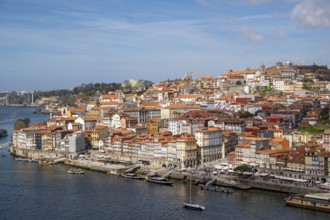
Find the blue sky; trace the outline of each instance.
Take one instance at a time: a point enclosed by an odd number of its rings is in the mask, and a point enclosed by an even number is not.
[[[124,0],[0,0],[0,91],[24,90],[31,91],[36,90],[69,89],[84,83],[107,82],[122,82],[127,79],[143,79],[158,82],[169,79],[181,78],[186,72],[192,72],[194,78],[204,75],[217,76],[226,73],[229,69],[242,70],[248,67],[257,68],[263,63],[267,66],[274,65],[276,61],[292,61],[296,64],[309,64],[330,65],[330,1],[326,0]]]

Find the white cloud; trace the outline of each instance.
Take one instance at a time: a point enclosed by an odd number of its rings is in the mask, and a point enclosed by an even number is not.
[[[298,2],[303,0],[196,0],[197,3],[206,5],[210,5],[222,3],[227,2],[229,3],[251,5],[257,5],[273,3],[285,2],[289,3],[294,2]]]
[[[261,41],[264,39],[264,36],[260,34],[257,34],[254,30],[249,27],[245,26],[241,26],[239,29],[239,36],[243,39],[250,41],[256,42]]]
[[[286,39],[288,35],[285,29],[281,28],[277,28],[275,31],[275,35],[280,39]]]
[[[297,23],[299,25],[309,27],[321,27],[330,28],[330,1],[328,0],[304,0],[304,1],[298,4],[297,4],[292,13],[292,17],[293,21]]]
[[[303,0],[236,0],[242,2],[249,4],[253,4],[257,5],[261,4],[276,3],[282,2],[287,3],[293,3],[300,2]]]
[[[278,15],[272,14],[259,14],[255,15],[252,15],[241,17],[238,19],[244,21],[252,20],[256,20],[271,19],[275,17],[278,17]]]

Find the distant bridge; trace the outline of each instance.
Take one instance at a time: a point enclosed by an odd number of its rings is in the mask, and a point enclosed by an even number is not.
[[[0,105],[5,106],[38,106],[34,104],[35,98],[34,92],[20,92],[14,93],[16,92],[12,92],[10,93],[6,93],[4,96],[0,97]]]

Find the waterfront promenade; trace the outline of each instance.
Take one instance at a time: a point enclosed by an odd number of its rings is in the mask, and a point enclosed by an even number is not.
[[[155,172],[161,176],[166,175],[171,171],[170,178],[179,181],[186,180],[191,175],[195,183],[206,184],[209,180],[216,179],[216,185],[240,189],[244,190],[251,189],[258,189],[289,193],[297,193],[302,194],[320,192],[328,192],[325,190],[318,189],[316,185],[298,183],[283,181],[269,177],[263,178],[254,176],[247,178],[241,175],[225,174],[218,174],[214,175],[210,170],[205,172],[206,167],[201,167],[190,172],[179,169],[159,167],[152,165],[140,165],[139,174],[145,175],[151,172]],[[88,158],[77,158],[71,159],[67,158],[64,160],[64,164],[100,172],[104,172],[109,174],[118,175],[130,168],[134,164],[119,160],[107,161],[102,161],[98,159],[104,155],[97,152],[92,152]],[[46,152],[24,151],[14,150],[12,146],[10,147],[11,153],[16,156],[31,158],[33,157],[38,158],[41,153],[46,156]],[[51,152],[46,158],[56,159],[54,152]],[[56,155],[62,157],[64,155]]]
[[[176,170],[176,169],[160,167],[156,168],[151,166],[147,166],[141,165],[139,170],[137,172],[140,174],[156,173],[160,176],[169,175],[171,179],[179,181],[186,181],[191,174],[195,183],[204,184],[213,179],[216,179],[215,185],[229,187],[243,190],[254,189],[258,189],[274,191],[278,192],[291,193],[297,193],[301,194],[322,192],[326,192],[328,191],[319,189],[315,186],[310,186],[306,184],[299,184],[286,182],[275,179],[269,178],[244,178],[241,176],[235,175],[231,175],[223,174],[215,175],[201,171],[200,172],[196,171],[192,173],[187,171]],[[109,174],[118,175],[134,165],[114,164],[108,163],[86,159],[75,159],[73,160],[66,160],[64,164],[91,170],[95,171],[104,172]]]
[[[301,194],[321,192],[328,192],[325,190],[318,189],[316,185],[305,184],[283,181],[269,177],[265,178],[257,177],[253,176],[248,178],[240,175],[226,174],[218,174],[214,175],[211,171],[205,172],[205,167],[198,168],[190,172],[172,168],[159,167],[152,165],[140,165],[139,174],[145,175],[151,172],[156,173],[161,176],[170,174],[170,178],[179,181],[185,180],[191,175],[195,183],[205,184],[212,179],[216,179],[216,185],[245,190],[250,189],[258,189],[289,193],[297,193]],[[100,172],[104,172],[108,174],[119,175],[134,165],[131,163],[125,163],[125,161],[114,161],[110,162],[106,161],[101,161],[98,159],[101,155],[97,152],[93,152],[89,158],[64,159],[64,164]],[[28,158],[31,157],[31,152],[22,152],[15,150],[11,147],[11,153],[17,156],[25,157],[29,154]],[[32,155],[37,156],[41,154],[33,151]],[[55,158],[54,151],[53,154],[48,156],[48,158]]]

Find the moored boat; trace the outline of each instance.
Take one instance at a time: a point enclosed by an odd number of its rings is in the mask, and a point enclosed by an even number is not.
[[[53,163],[49,161],[45,160],[43,160],[39,161],[39,164],[42,165],[53,165]]]
[[[195,210],[202,211],[206,208],[203,206],[198,204],[188,203],[184,203],[184,208]]]
[[[7,130],[5,129],[0,129],[0,138],[5,137],[9,136],[8,135]]]
[[[321,211],[330,212],[330,193],[313,193],[315,194],[298,195],[290,196],[285,199],[285,203],[289,206],[298,207],[310,209]]]
[[[138,174],[132,173],[121,173],[123,174],[119,174],[123,177],[133,179],[140,179],[140,180],[145,178],[145,177],[137,175]]]
[[[198,204],[192,203],[191,188],[191,176],[190,174],[190,179],[189,194],[189,202],[183,203],[183,207],[189,209],[200,211],[202,211],[206,208],[203,206]]]
[[[40,161],[35,159],[31,159],[21,158],[15,158],[16,161],[21,162],[25,162],[36,163],[40,163]]]
[[[147,176],[146,179],[149,183],[150,182],[159,184],[171,186],[172,184],[172,182],[168,179],[164,177],[163,177]]]
[[[77,168],[70,168],[68,171],[69,174],[84,174],[84,170]]]
[[[214,187],[209,187],[205,188],[202,186],[201,185],[201,189],[209,190],[210,191],[221,192],[229,194],[232,194],[234,192],[232,188],[224,187],[216,187],[218,186]]]

